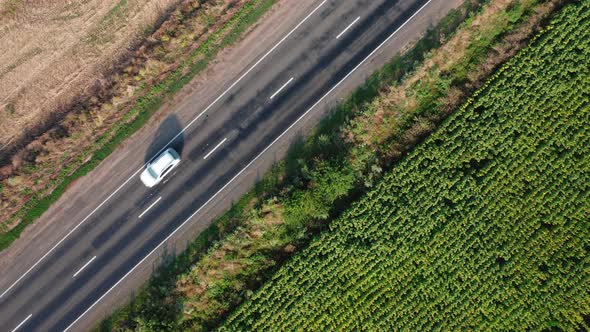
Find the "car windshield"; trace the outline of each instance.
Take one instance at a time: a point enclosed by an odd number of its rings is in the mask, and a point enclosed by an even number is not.
[[[149,173],[152,177],[156,179],[159,178],[159,175],[155,173],[152,167],[149,167],[147,168]]]

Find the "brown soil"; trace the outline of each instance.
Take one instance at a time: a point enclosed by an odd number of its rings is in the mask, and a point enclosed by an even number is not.
[[[40,1],[24,0],[0,0],[0,44],[4,50],[0,54],[0,161],[4,154],[42,132],[82,94],[89,93],[104,83],[106,75],[114,63],[128,52],[129,48],[144,37],[144,31],[149,31],[170,7],[180,0],[85,0],[81,1],[59,0]]]

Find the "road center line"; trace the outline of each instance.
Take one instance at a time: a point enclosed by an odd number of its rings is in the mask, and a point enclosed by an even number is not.
[[[28,314],[30,315],[22,321],[18,326],[14,328],[11,332],[15,332],[16,331],[29,320],[32,316],[32,314]]]
[[[154,202],[145,210],[137,217],[140,218],[145,214],[156,204],[160,201],[162,197],[161,196]]]
[[[342,79],[324,95],[293,123],[282,133],[276,138],[261,152],[240,171],[202,205],[170,234],[151,251],[129,271],[110,288],[87,309],[63,331],[66,332],[82,318],[86,314],[93,308],[106,296],[135,270],[150,256],[155,252],[174,235],[197,214],[223,191],[227,187],[256,161],[273,145],[278,141],[293,127],[319,104],[351,75],[371,57],[409,22],[429,4],[433,0],[429,0],[421,7],[390,35],[375,49],[355,67]]]
[[[224,138],[221,142],[216,145],[210,152],[205,155],[203,159],[205,160],[206,159],[218,149],[227,139],[228,138]]]
[[[281,86],[270,98],[271,100],[283,90],[286,86],[292,82],[294,78],[292,76],[288,81]]]
[[[74,274],[72,278],[74,278],[84,269],[97,257],[95,256],[92,258],[84,265]]]
[[[291,30],[276,44],[269,50],[255,63],[234,82],[206,108],[199,114],[161,149],[147,162],[149,163],[181,135],[197,120],[211,108],[215,104],[221,99],[236,85],[264,60],[302,25],[329,0],[324,0],[316,7],[301,21]],[[0,293],[0,299],[5,295],[51,253],[77,229],[84,223],[99,209],[119,191],[140,172],[141,172],[147,163],[145,163],[138,169],[122,184],[105,199],[78,224],[73,228],[59,241],[26,271],[1,294]]]
[[[336,39],[338,39],[354,25],[360,18],[360,16],[358,17],[351,23],[338,35],[337,35]]]

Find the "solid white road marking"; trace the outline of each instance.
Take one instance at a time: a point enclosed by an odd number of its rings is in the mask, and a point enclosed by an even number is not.
[[[206,159],[218,149],[227,139],[228,138],[224,138],[221,142],[216,145],[210,152],[205,155],[203,159],[205,160]]]
[[[72,278],[74,278],[84,269],[97,257],[95,256],[92,258],[83,266],[74,274]]]
[[[294,78],[292,76],[288,81],[281,86],[270,98],[271,100],[283,90],[286,86],[292,82]]]
[[[198,119],[223,97],[237,84],[266,58],[280,45],[318,10],[329,0],[324,0],[311,12],[291,30],[276,44],[268,51],[230,86],[206,108],[199,114],[172,139],[148,161],[149,162],[163,151],[175,140],[183,133]],[[122,184],[113,192],[76,226],[71,230],[56,244],[46,253],[22,275],[0,295],[0,299],[7,293],[28,274],[42,261],[57,247],[77,229],[85,222],[113,196],[138,174],[148,164],[146,163],[134,173]]]
[[[162,197],[161,196],[154,202],[145,210],[137,217],[140,218],[145,214],[156,204],[160,201]]]
[[[360,16],[358,17],[344,29],[341,33],[337,35],[336,39],[338,39],[347,31],[360,19]]]
[[[385,40],[354,68],[342,79],[313,105],[292,124],[251,161],[239,172],[233,177],[219,190],[181,224],[169,235],[151,251],[116,283],[109,289],[73,322],[63,331],[66,332],[107,295],[149,257],[156,251],[170,238],[216,197],[228,186],[266,152],[267,150],[279,140],[294,126],[339,86],[363,64],[372,56],[396,34],[400,30],[411,20],[429,4],[433,0],[429,0],[421,7]]]
[[[16,331],[24,324],[32,317],[32,314],[31,314],[21,322],[18,326],[14,328],[11,332],[15,332]]]

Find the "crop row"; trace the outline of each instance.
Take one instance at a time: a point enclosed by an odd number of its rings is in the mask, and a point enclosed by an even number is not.
[[[586,327],[584,320],[590,313],[590,133],[590,2],[583,1],[564,8],[551,25],[505,66],[435,133],[398,163],[379,185],[338,219],[305,250],[280,269],[273,278],[227,320],[222,330],[516,330],[559,328],[569,331]]]

